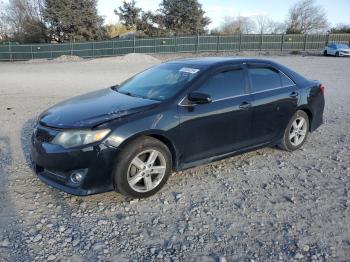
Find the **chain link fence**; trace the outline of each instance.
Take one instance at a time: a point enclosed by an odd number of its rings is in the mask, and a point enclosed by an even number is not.
[[[350,44],[350,34],[333,34],[287,35],[244,34],[240,35],[210,36],[212,35],[197,36],[188,36],[149,38],[137,38],[129,40],[117,40],[86,42],[51,44],[19,44],[9,43],[0,45],[0,61],[10,61],[40,59],[53,59],[65,55],[78,56],[84,58],[89,58],[115,56],[131,53],[166,53],[189,52],[209,52],[232,51],[316,51],[321,50],[329,43],[335,43]]]

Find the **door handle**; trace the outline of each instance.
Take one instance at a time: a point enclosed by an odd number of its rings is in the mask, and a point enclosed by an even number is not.
[[[295,98],[298,97],[299,93],[298,95],[298,92],[293,92],[289,95],[291,98]]]
[[[242,102],[244,103],[240,104],[239,108],[243,110],[249,109],[251,107],[251,103],[247,102]]]

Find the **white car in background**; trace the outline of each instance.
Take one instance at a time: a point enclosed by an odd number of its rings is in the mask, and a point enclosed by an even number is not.
[[[348,45],[344,44],[337,44],[334,43],[327,45],[324,50],[324,54],[325,56],[329,55],[338,56],[336,57],[345,56],[350,56],[350,48]]]

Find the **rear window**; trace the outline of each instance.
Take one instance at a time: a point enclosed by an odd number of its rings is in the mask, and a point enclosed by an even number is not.
[[[271,68],[248,68],[251,79],[252,87],[252,92],[254,93],[276,88],[281,87],[281,80],[279,72]]]

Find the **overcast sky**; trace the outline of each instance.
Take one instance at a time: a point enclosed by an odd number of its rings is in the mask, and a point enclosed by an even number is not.
[[[252,16],[260,14],[268,15],[271,19],[279,21],[284,21],[287,15],[290,6],[298,0],[199,0],[207,14],[211,18],[212,22],[210,29],[214,28],[220,25],[226,16],[234,16],[238,15],[247,16]],[[321,6],[326,10],[328,19],[332,25],[343,23],[350,24],[350,0],[316,0],[317,4]],[[120,6],[123,0],[99,0],[99,11],[101,15],[105,16],[105,23],[113,23],[119,21],[113,10]],[[146,11],[150,10],[154,11],[159,7],[160,0],[136,0],[139,7]]]

